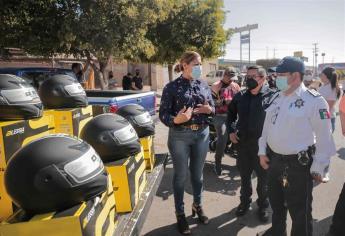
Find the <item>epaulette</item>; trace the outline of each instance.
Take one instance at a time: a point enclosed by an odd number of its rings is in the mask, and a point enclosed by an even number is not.
[[[321,96],[321,94],[315,90],[313,89],[307,89],[307,90],[312,96],[317,97]]]

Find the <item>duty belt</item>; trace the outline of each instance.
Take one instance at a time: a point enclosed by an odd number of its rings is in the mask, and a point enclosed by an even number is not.
[[[315,153],[315,145],[311,145],[313,146],[309,146],[307,150],[301,151],[298,153],[297,154],[285,155],[274,152],[268,145],[267,150],[268,148],[267,152],[269,156],[273,156],[274,158],[278,158],[285,161],[289,161],[298,160],[299,163],[304,166],[309,164],[312,159],[312,158]]]

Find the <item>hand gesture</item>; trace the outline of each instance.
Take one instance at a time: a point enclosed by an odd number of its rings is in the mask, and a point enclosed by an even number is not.
[[[174,122],[175,124],[179,124],[184,123],[190,120],[192,116],[192,113],[193,109],[191,107],[187,108],[184,106],[178,113],[176,117],[174,118]]]
[[[269,159],[266,155],[262,155],[258,157],[260,158],[260,164],[263,169],[266,170],[269,168]]]
[[[236,133],[230,133],[229,137],[232,143],[237,144],[239,140],[239,138]]]
[[[210,114],[212,112],[212,108],[206,100],[205,104],[197,104],[197,109],[196,107],[193,111],[194,114]]]

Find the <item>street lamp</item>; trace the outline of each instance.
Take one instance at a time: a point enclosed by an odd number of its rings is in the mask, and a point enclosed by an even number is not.
[[[323,53],[321,54],[322,58],[322,64],[324,64],[324,61],[325,53]]]

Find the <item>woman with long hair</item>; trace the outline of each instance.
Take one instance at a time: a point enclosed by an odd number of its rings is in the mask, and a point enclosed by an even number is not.
[[[201,201],[203,186],[203,168],[208,150],[209,134],[209,115],[214,114],[215,110],[210,90],[206,82],[200,79],[202,70],[201,63],[201,57],[197,52],[189,51],[183,54],[178,65],[175,68],[175,72],[182,73],[177,79],[168,83],[163,90],[159,112],[160,119],[165,125],[169,127],[168,144],[169,151],[172,158],[174,175],[173,178],[173,186],[175,205],[175,210],[179,232],[183,234],[190,234],[191,232],[185,216],[183,198],[188,169],[190,170],[191,182],[193,190],[192,216],[197,215],[200,222],[204,224],[208,224],[208,219],[203,210]]]
[[[327,102],[329,106],[329,110],[331,115],[332,133],[335,129],[335,118],[336,120],[335,104],[341,93],[338,83],[338,76],[335,69],[331,67],[325,67],[320,75],[320,78],[323,85],[321,86],[319,90],[320,94],[324,97]]]

